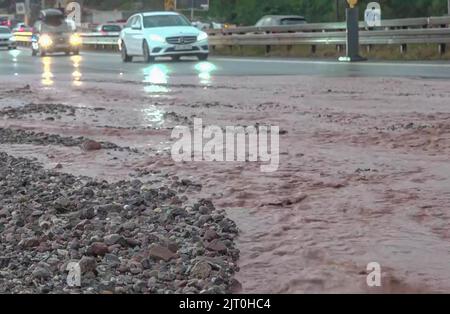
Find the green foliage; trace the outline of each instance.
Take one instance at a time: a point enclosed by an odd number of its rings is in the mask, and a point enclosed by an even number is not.
[[[235,23],[239,25],[251,25],[264,15],[271,14],[287,14],[302,15],[306,17],[309,22],[332,22],[338,19],[336,9],[337,3],[339,10],[339,20],[344,20],[346,0],[210,0],[210,10],[208,14],[213,19],[224,22]],[[447,0],[378,0],[382,7],[383,14],[383,18],[398,18],[432,16],[439,16],[447,14]],[[84,0],[84,5],[93,8],[108,10],[114,9],[125,10],[160,10],[164,8],[164,0]],[[360,0],[360,12],[362,16],[364,9],[371,0]],[[0,7],[8,7],[15,1],[11,0],[0,0]],[[199,16],[204,16],[205,14],[198,13]],[[52,0],[47,0],[47,2],[52,2]]]
[[[303,15],[311,22],[328,22],[337,20],[336,6],[339,8],[339,20],[344,20],[346,0],[242,0],[211,0],[211,5],[210,16],[229,22],[246,25],[252,25],[262,16],[268,14],[288,14]],[[383,11],[383,18],[399,18],[443,15],[447,13],[447,0],[379,0]],[[360,10],[362,14],[370,0],[360,0]]]

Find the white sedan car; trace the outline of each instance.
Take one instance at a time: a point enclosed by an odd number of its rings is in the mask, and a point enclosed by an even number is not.
[[[0,47],[6,47],[9,49],[16,49],[17,47],[14,37],[9,28],[4,26],[0,26]]]
[[[120,34],[119,43],[123,62],[130,62],[134,56],[143,56],[146,62],[152,62],[157,57],[169,56],[176,60],[183,56],[196,56],[200,60],[207,60],[209,52],[208,41],[208,35],[204,32],[194,27],[186,17],[180,14],[173,12],[152,12],[135,14],[129,18],[126,25]]]

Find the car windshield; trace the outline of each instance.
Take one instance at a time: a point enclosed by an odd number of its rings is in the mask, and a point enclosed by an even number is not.
[[[121,31],[121,27],[117,25],[105,25],[102,27],[102,31],[109,32],[119,32]]]
[[[184,16],[178,15],[155,15],[153,16],[144,16],[143,20],[144,22],[144,28],[166,27],[179,26],[190,26],[191,24]]]
[[[281,25],[290,25],[303,24],[307,22],[303,19],[299,18],[286,18],[281,20]]]
[[[5,28],[0,28],[0,34],[6,34],[10,33],[9,29]]]
[[[48,25],[56,27],[59,26],[65,22],[65,18],[62,16],[49,16],[44,19],[44,23]]]

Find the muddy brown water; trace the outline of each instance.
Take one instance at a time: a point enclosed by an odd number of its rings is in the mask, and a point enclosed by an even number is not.
[[[9,105],[19,106],[29,103],[61,103],[82,108],[74,117],[61,116],[53,121],[45,120],[45,115],[25,116],[21,119],[0,119],[0,126],[61,134],[65,136],[82,136],[138,148],[143,154],[102,151],[87,153],[75,147],[0,144],[0,149],[11,154],[37,158],[50,168],[59,163],[63,166],[62,171],[93,176],[109,180],[120,180],[139,170],[149,173],[141,179],[161,178],[167,173],[204,184],[200,196],[210,197],[218,207],[226,208],[241,230],[237,245],[241,251],[240,270],[236,277],[242,284],[244,293],[389,292],[450,292],[450,215],[448,210],[450,202],[450,90],[448,82],[412,79],[288,77],[216,78],[211,87],[188,84],[189,78],[173,78],[173,86],[149,86],[141,84],[121,84],[98,81],[86,81],[76,86],[63,80],[45,88],[36,80],[4,83],[0,89],[0,109]],[[259,163],[219,162],[197,162],[175,163],[170,156],[172,126],[188,124],[194,117],[203,118],[203,124],[225,126],[264,124],[278,125],[284,131],[280,138],[280,162],[278,172],[262,174]],[[374,289],[366,286],[366,264],[378,261],[383,271],[382,287]],[[85,108],[103,107],[107,110],[92,112]],[[30,91],[21,89],[25,83],[30,84]]]

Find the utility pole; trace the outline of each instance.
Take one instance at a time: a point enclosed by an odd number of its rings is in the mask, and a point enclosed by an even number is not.
[[[25,0],[25,14],[24,21],[25,25],[29,25],[30,24],[31,16],[31,11],[30,0]]]
[[[194,0],[191,0],[191,22],[195,21],[194,20],[194,9],[195,9],[194,7],[195,3],[194,5]]]
[[[339,6],[340,0],[335,0],[336,21],[338,21],[336,22],[340,21],[340,13]],[[450,3],[450,0],[448,0],[449,1]]]
[[[448,0],[448,15],[450,15],[450,0]]]
[[[164,2],[165,10],[168,11],[175,11],[176,7],[176,1],[172,0],[165,0]]]

